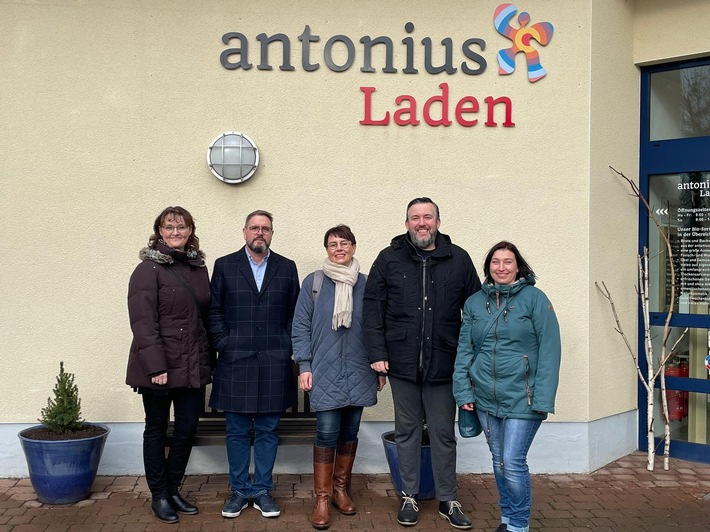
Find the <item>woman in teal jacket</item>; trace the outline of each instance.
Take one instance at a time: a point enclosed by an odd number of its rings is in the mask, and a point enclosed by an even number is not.
[[[535,275],[514,244],[504,241],[495,245],[487,254],[484,265],[485,283],[481,290],[469,298],[465,305],[454,373],[453,390],[458,407],[471,411],[475,409],[484,431],[491,452],[502,517],[497,531],[528,532],[532,498],[527,454],[536,432],[549,413],[554,413],[554,401],[558,385],[561,350],[559,327],[552,304],[541,290],[535,287]]]

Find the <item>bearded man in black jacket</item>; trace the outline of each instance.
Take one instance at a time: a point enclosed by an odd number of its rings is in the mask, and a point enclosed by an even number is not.
[[[408,232],[394,238],[389,246],[380,252],[370,271],[364,297],[364,332],[372,368],[389,377],[393,396],[395,416],[395,436],[402,482],[402,505],[396,518],[402,526],[415,526],[418,521],[418,500],[423,419],[426,419],[431,444],[434,479],[440,514],[455,528],[470,529],[473,524],[461,509],[456,490],[456,441],[454,428],[456,407],[452,392],[452,378],[461,324],[461,314],[465,301],[482,286],[468,252],[451,243],[451,238],[438,232],[441,221],[438,207],[429,197],[414,198],[407,206],[405,225]]]

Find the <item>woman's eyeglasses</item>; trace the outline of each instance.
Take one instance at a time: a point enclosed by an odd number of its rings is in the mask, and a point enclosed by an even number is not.
[[[347,249],[353,244],[349,241],[343,241],[339,242],[332,242],[327,245],[328,250],[335,250],[339,248],[339,247],[343,249]]]
[[[169,233],[173,233],[176,229],[179,233],[183,233],[185,232],[190,228],[188,227],[183,225],[177,226],[173,226],[170,225],[166,226],[161,226],[163,230],[164,230]]]

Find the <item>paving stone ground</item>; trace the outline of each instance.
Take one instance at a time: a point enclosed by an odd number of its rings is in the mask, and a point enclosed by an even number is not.
[[[144,477],[130,476],[103,476],[96,479],[89,499],[73,505],[53,506],[38,502],[28,479],[0,479],[0,532],[89,531],[113,532],[172,531],[313,531],[307,517],[312,510],[312,475],[277,475],[274,495],[283,510],[279,518],[265,519],[251,506],[235,519],[221,518],[220,509],[229,493],[227,475],[187,476],[181,493],[201,508],[197,516],[182,516],[178,525],[161,524],[150,513],[150,497]],[[657,461],[656,472],[646,472],[646,456],[635,452],[589,475],[534,475],[531,530],[543,530],[553,532],[606,531],[710,531],[710,465],[671,459],[670,471],[663,471],[661,461]],[[396,523],[398,500],[388,475],[354,475],[353,480],[353,497],[359,509],[356,516],[342,516],[333,511],[330,531],[357,530],[453,530],[438,514],[437,501],[421,501],[418,526],[405,528]],[[458,476],[459,498],[465,511],[472,517],[475,531],[494,531],[499,521],[493,475],[466,475]]]

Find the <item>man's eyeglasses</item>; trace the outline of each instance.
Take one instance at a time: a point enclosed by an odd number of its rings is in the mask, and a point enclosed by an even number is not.
[[[346,241],[336,242],[332,242],[327,245],[328,250],[335,250],[339,248],[339,247],[343,249],[347,249],[353,244],[349,241],[345,240]]]
[[[263,226],[250,226],[246,228],[248,229],[248,231],[252,234],[258,234],[260,230],[262,234],[267,235],[271,234],[273,230],[271,227]]]
[[[166,226],[162,226],[162,229],[169,233],[171,233],[176,230],[180,233],[182,233],[186,232],[189,228],[189,227],[183,225],[177,226],[173,226],[170,225]]]

